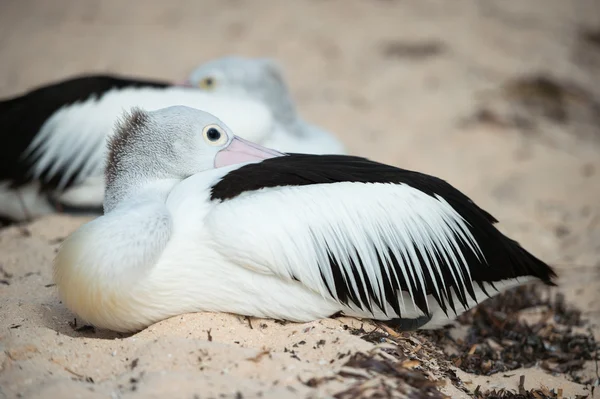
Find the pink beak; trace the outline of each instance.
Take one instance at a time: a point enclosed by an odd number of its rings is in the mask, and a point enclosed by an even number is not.
[[[175,86],[189,87],[193,87],[192,86],[190,82],[186,80],[186,81],[179,82],[175,83]]]
[[[288,155],[275,150],[269,149],[235,136],[228,146],[217,153],[214,164],[216,168],[242,163],[249,162],[260,161],[266,159]]]

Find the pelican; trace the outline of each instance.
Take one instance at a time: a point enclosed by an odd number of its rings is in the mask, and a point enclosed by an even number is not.
[[[204,91],[239,98],[257,100],[268,107],[272,114],[276,131],[282,131],[286,134],[273,134],[259,142],[247,137],[243,138],[280,151],[289,152],[317,154],[345,154],[346,150],[339,140],[331,133],[313,124],[307,122],[299,115],[290,92],[287,86],[283,70],[280,64],[269,58],[253,58],[233,56],[229,56],[216,59],[203,64],[192,71],[182,85],[199,88]]]
[[[86,75],[55,82],[32,90],[16,97],[0,101],[0,128],[3,132],[3,149],[0,158],[0,217],[12,221],[22,221],[60,210],[74,212],[101,213],[104,194],[104,177],[105,143],[121,113],[135,106],[151,111],[174,105],[184,105],[205,110],[225,121],[240,137],[285,151],[331,154],[345,154],[345,148],[335,136],[306,123],[295,117],[296,113],[280,67],[271,59],[227,57],[204,64],[194,71],[184,85],[112,75]],[[202,72],[210,73],[211,78],[203,77]]]
[[[353,156],[280,153],[235,136],[227,125],[209,113],[180,105],[150,112],[136,108],[122,118],[108,144],[104,215],[83,225],[63,242],[54,262],[54,280],[63,303],[79,317],[100,328],[124,332],[137,331],[166,318],[189,312],[226,312],[250,316],[305,322],[341,314],[357,318],[381,320],[405,329],[428,329],[441,327],[485,299],[503,290],[534,280],[553,286],[554,270],[495,228],[495,218],[442,179]]]

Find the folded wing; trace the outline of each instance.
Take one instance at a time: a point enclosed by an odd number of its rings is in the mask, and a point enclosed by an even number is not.
[[[493,224],[496,220],[443,180],[354,157],[292,155],[243,167],[226,175],[212,190],[212,200],[221,202],[209,216],[207,223],[219,251],[233,262],[261,273],[273,274],[285,279],[295,279],[324,296],[332,297],[341,303],[369,312],[379,309],[389,316],[401,316],[409,304],[402,303],[401,290],[409,293],[415,306],[425,313],[429,312],[428,295],[432,296],[444,311],[455,310],[458,305],[467,306],[467,296],[475,299],[473,284],[477,284],[485,291],[483,284],[531,274],[546,280],[552,275],[550,269],[496,229]]]

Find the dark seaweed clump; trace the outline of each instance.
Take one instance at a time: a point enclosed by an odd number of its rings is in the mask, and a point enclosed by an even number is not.
[[[562,295],[545,295],[542,288],[523,286],[506,292],[488,300],[475,309],[464,314],[457,320],[460,324],[469,326],[467,334],[463,339],[452,339],[448,329],[421,333],[439,344],[453,349],[451,359],[455,366],[467,372],[482,375],[488,375],[512,370],[523,367],[531,367],[540,361],[540,366],[548,371],[568,374],[573,381],[585,384],[592,381],[582,381],[575,373],[583,368],[585,361],[598,360],[598,345],[591,333],[582,333],[580,327],[584,324],[579,310],[567,306]],[[537,307],[541,314],[538,320],[531,324],[524,321],[519,316],[521,311]]]

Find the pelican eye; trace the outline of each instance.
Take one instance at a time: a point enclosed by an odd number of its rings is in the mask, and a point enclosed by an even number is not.
[[[221,133],[217,130],[214,128],[210,128],[207,132],[207,137],[209,140],[210,141],[214,142],[219,140],[221,136]]]
[[[209,90],[215,87],[215,79],[212,77],[205,77],[207,78],[203,78],[198,84],[198,86],[202,89]]]
[[[227,140],[227,135],[222,129],[222,128],[216,125],[207,125],[203,130],[203,137],[209,144],[214,145],[219,145],[224,144]]]

